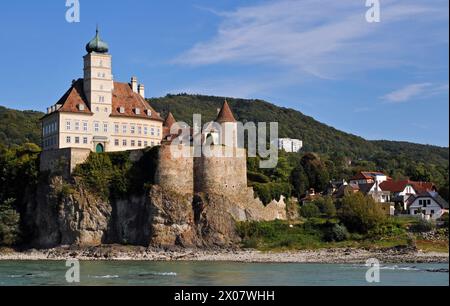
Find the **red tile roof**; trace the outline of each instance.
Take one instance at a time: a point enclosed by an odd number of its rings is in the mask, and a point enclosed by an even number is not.
[[[79,113],[92,114],[92,113],[87,105],[87,100],[84,93],[83,86],[83,80],[81,79],[74,82],[71,87],[61,98],[55,105],[62,105],[58,112],[64,112]],[[79,105],[84,106],[81,111]]]
[[[396,192],[400,192],[404,191],[407,186],[409,185],[413,187],[416,193],[421,193],[429,191],[433,191],[435,188],[434,184],[429,182],[417,182],[408,180],[405,180],[401,181],[386,181],[380,184],[380,188],[384,191]]]
[[[376,176],[387,176],[387,175],[381,172],[375,172],[364,171],[360,172],[353,177],[352,176],[351,180],[355,180],[372,179]],[[388,180],[390,179],[388,176]]]
[[[232,122],[236,122],[235,118],[233,114],[227,101],[226,99],[220,111],[216,120],[216,122],[221,123]]]
[[[124,83],[114,82],[114,88],[112,94],[112,109],[111,116],[130,117],[135,117],[160,121],[163,121],[159,115],[145,100],[142,96],[132,91],[130,84]],[[92,110],[88,106],[87,98],[85,97],[83,79],[79,79],[73,83],[71,87],[56,104],[62,106],[55,112],[64,112],[77,113],[92,114]],[[119,112],[122,106],[124,109],[124,113]],[[140,113],[136,113],[136,109],[140,109]],[[79,105],[84,106],[81,111]],[[147,112],[147,111],[151,112],[150,117]]]
[[[130,84],[124,83],[114,82],[114,89],[112,95],[112,112],[111,116],[139,117],[139,118],[156,120],[163,121],[159,114],[150,106],[140,94],[133,92]],[[124,113],[119,112],[121,107],[124,107]],[[136,114],[136,109],[140,109],[140,114]],[[151,116],[147,115],[147,111],[151,111]]]

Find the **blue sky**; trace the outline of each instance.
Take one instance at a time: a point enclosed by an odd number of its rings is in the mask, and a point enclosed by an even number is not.
[[[449,145],[449,79],[448,0],[381,0],[381,23],[367,23],[365,19],[365,0],[248,0],[244,1],[226,0],[81,0],[81,23],[66,23],[66,0],[0,1],[0,104],[11,108],[43,110],[57,101],[70,85],[72,79],[82,77],[82,58],[85,44],[94,36],[96,23],[100,24],[101,36],[109,43],[113,61],[113,71],[116,81],[127,81],[134,74],[146,85],[147,96],[153,97],[182,92],[262,99],[298,110],[336,128],[370,139],[401,140],[445,146]]]

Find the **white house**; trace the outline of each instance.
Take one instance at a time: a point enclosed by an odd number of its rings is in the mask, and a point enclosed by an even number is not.
[[[280,138],[278,141],[278,146],[279,150],[284,150],[285,152],[292,153],[298,153],[303,147],[303,141],[299,140],[300,139]]]
[[[401,181],[386,181],[380,184],[380,187],[383,192],[390,192],[390,197],[389,201],[396,203],[402,206],[404,210],[407,210],[407,206],[411,197],[419,194],[423,194],[429,192],[435,192],[436,188],[433,183],[427,182],[418,182],[407,180]]]
[[[352,184],[358,185],[363,184],[370,184],[375,183],[379,185],[380,184],[386,181],[391,180],[386,174],[379,172],[372,172],[364,171],[359,173],[350,179],[349,183]]]
[[[410,197],[409,202],[408,208],[410,215],[420,216],[428,220],[436,220],[440,218],[444,213],[449,213],[449,204],[440,196],[435,192],[429,192]]]

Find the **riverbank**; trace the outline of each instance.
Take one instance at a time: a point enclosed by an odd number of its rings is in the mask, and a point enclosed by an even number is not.
[[[367,259],[375,258],[383,263],[449,263],[449,253],[426,252],[408,249],[382,249],[378,250],[358,249],[333,249],[307,250],[283,252],[264,252],[253,250],[208,250],[186,249],[167,250],[149,249],[141,247],[107,246],[80,249],[71,247],[63,247],[46,250],[30,250],[19,252],[8,249],[0,249],[0,261],[10,261],[19,260],[26,261],[49,260],[54,261],[71,259],[75,258],[86,261],[96,261],[100,260],[113,261],[187,261],[210,262],[232,262],[255,263],[326,263],[341,264],[349,263],[360,264],[365,263]]]

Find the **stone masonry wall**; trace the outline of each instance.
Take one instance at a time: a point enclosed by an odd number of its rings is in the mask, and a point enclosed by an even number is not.
[[[213,193],[229,195],[239,193],[247,188],[247,164],[245,150],[243,149],[234,149],[231,156],[227,156],[218,150],[213,153],[210,157],[195,158],[195,192]],[[216,147],[216,149],[222,150],[223,147]]]
[[[171,148],[170,145],[161,145],[159,152],[158,166],[155,177],[155,183],[165,189],[169,190],[173,190],[180,194],[193,194],[194,186],[194,159],[191,157],[182,157],[184,156],[176,157],[172,156]],[[192,150],[188,146],[181,149]]]
[[[53,150],[47,151],[43,151],[40,156],[40,171],[60,172],[63,176],[68,177],[72,172],[77,165],[85,162],[89,156],[92,151],[88,149],[74,148],[68,148],[66,149]]]

